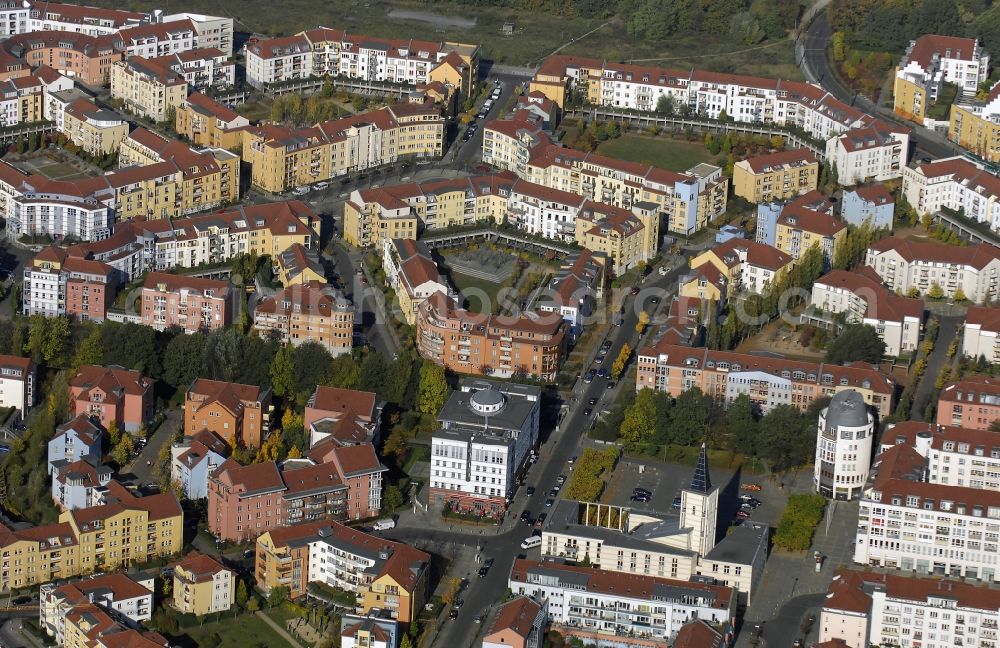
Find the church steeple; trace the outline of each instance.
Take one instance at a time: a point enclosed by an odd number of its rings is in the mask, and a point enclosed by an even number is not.
[[[711,481],[708,466],[706,445],[703,441],[694,474],[689,489],[691,491],[704,494],[710,493],[712,489]]]

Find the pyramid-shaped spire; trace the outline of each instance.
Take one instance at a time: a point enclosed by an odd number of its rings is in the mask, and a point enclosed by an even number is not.
[[[711,491],[711,483],[708,466],[706,445],[703,441],[694,474],[689,489],[690,491],[707,494]]]

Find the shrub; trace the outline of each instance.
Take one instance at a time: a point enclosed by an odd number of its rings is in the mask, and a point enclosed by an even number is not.
[[[827,499],[817,494],[793,494],[789,498],[774,536],[774,546],[780,548],[792,551],[805,551],[810,547],[812,538],[816,528],[822,519]]]

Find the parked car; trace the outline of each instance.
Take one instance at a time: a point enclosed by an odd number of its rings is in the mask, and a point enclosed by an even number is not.
[[[758,492],[762,490],[762,488],[759,484],[753,483],[741,483],[741,489],[747,491],[754,492]]]
[[[589,407],[585,408],[584,413],[585,417],[589,417],[593,414],[593,409]]]
[[[521,522],[528,522],[530,518],[530,511],[526,509],[521,513],[520,518]]]
[[[584,376],[584,382],[588,384],[592,382],[597,373],[594,369],[590,369]]]
[[[568,461],[568,464],[571,465],[575,464],[576,460],[577,460],[577,456],[573,455]]]
[[[557,497],[559,493],[560,489],[558,486],[554,486],[549,492],[549,496],[553,498]]]
[[[596,405],[598,400],[597,398],[590,398],[588,402],[589,404],[590,405]]]
[[[539,515],[534,524],[535,528],[541,528],[543,525],[547,517],[547,513],[543,512],[539,514]]]
[[[672,507],[678,509],[682,506],[681,505],[682,500],[681,496],[677,496],[673,499],[672,503]]]
[[[535,487],[533,486],[528,486],[526,489],[526,493],[529,497],[535,493]]]
[[[595,358],[595,364],[599,364],[603,363],[606,357],[605,352],[604,354],[603,352],[598,354]]]
[[[546,508],[550,508],[552,507],[554,503],[554,499],[550,498],[549,498],[547,499],[546,499],[544,504]]]
[[[748,519],[751,515],[745,511],[741,510],[736,512],[736,517],[742,519]]]
[[[484,616],[484,614],[480,613],[481,614],[477,614],[474,618],[474,623],[479,624],[481,624],[483,620]]]
[[[653,493],[649,490],[641,487],[635,487],[633,490],[633,494],[641,494],[650,495]]]
[[[324,190],[328,188],[329,187],[329,183],[324,181],[315,184],[314,187],[317,190]]]
[[[560,474],[557,478],[557,484],[562,485],[567,481],[567,476],[563,474]]]
[[[634,296],[639,294],[640,290],[639,286],[635,286],[630,290],[630,294]]]
[[[459,612],[460,611],[456,608],[454,607],[450,610],[449,615],[449,619],[453,620],[458,618]]]
[[[597,375],[602,378],[606,378],[610,377],[610,373],[607,369],[602,367],[599,371],[598,369]]]
[[[630,501],[637,502],[647,503],[651,500],[650,496],[643,494],[634,494],[630,497]]]
[[[309,191],[309,189],[304,187],[297,187],[290,192],[296,196],[301,196],[306,195]]]
[[[606,387],[608,390],[612,389],[616,386],[616,382],[613,380],[609,380],[607,383]]]

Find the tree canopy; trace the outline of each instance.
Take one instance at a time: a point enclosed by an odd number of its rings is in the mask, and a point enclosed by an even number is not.
[[[880,338],[876,329],[872,326],[867,324],[853,323],[845,326],[837,337],[831,342],[826,355],[826,361],[837,364],[843,364],[861,360],[873,364],[881,361],[886,349],[884,341]]]

